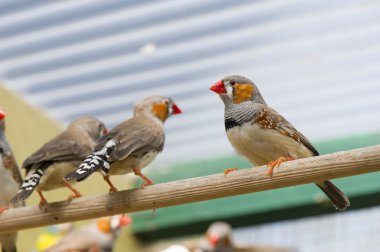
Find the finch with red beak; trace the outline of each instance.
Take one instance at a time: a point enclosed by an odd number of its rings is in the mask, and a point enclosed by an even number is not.
[[[295,127],[276,111],[267,105],[256,85],[250,80],[242,76],[234,75],[225,78],[213,85],[210,89],[219,95],[225,106],[225,114],[224,119],[227,136],[231,144],[239,153],[247,158],[252,164],[257,166],[268,165],[269,169],[268,176],[272,176],[274,168],[286,161],[315,156],[319,156],[318,152],[306,137],[299,132]],[[327,195],[337,210],[344,210],[351,204],[346,195],[340,190],[330,181],[322,181],[315,184]]]
[[[163,126],[164,122],[172,115],[180,114],[182,112],[172,99],[160,96],[150,96],[136,103],[133,108],[134,116],[116,126],[105,136],[100,138],[93,153],[86,158],[76,171],[71,172],[64,177],[67,182],[73,180],[80,181],[84,180],[89,176],[96,171],[100,171],[110,188],[110,192],[116,192],[117,190],[110,181],[109,175],[119,175],[132,172],[143,179],[145,185],[151,185],[154,183],[140,171],[153,161],[157,155],[162,151],[164,146],[165,134]]]

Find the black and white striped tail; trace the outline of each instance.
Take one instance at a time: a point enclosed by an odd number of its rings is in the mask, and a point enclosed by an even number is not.
[[[64,177],[65,180],[68,181],[75,179],[76,181],[80,181],[84,180],[94,172],[100,169],[103,175],[107,175],[110,167],[109,159],[109,155],[115,146],[115,142],[113,140],[109,140],[106,144],[101,150],[94,152],[85,159],[76,171],[72,172]]]
[[[16,196],[13,197],[10,201],[11,204],[13,204],[19,201],[27,199],[38,185],[42,176],[43,176],[44,172],[45,171],[41,168],[39,168],[30,176],[27,177],[22,184],[20,189]]]

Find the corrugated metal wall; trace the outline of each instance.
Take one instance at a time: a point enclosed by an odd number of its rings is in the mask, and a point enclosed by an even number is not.
[[[242,74],[251,77],[258,85],[267,101],[290,120],[313,141],[320,139],[380,130],[380,119],[378,115],[380,86],[380,2],[360,0],[335,1],[267,0],[259,1],[237,0],[193,0],[141,1],[91,0],[73,1],[16,0],[0,2],[0,75],[8,87],[21,94],[59,120],[65,123],[82,114],[93,114],[112,126],[131,115],[131,106],[136,100],[151,94],[159,94],[173,97],[185,113],[167,122],[167,145],[161,160],[200,158],[232,152],[225,136],[223,125],[223,106],[219,98],[208,90],[209,86],[227,74]]]

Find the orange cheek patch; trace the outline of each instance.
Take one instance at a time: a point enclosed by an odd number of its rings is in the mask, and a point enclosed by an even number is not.
[[[104,233],[110,233],[111,230],[109,220],[108,218],[102,218],[97,221],[97,225],[98,229]]]
[[[252,97],[254,90],[253,86],[249,84],[236,84],[234,87],[234,97],[233,95],[234,102],[235,104],[243,102],[248,100]]]
[[[167,104],[165,103],[157,103],[153,105],[153,111],[156,116],[162,121],[165,121],[168,115],[168,111]]]

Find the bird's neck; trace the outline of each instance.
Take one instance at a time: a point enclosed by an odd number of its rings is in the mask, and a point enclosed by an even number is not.
[[[163,128],[164,122],[153,114],[154,113],[150,113],[146,112],[147,113],[140,113],[133,115],[136,117],[146,118],[147,119],[154,122],[159,126],[162,128]]]
[[[243,102],[238,104],[228,103],[225,104],[225,115],[224,117],[225,121],[225,125],[226,131],[227,131],[236,126],[239,126],[245,123],[250,121],[254,118],[255,112],[255,104],[250,101],[246,101],[248,102]]]

